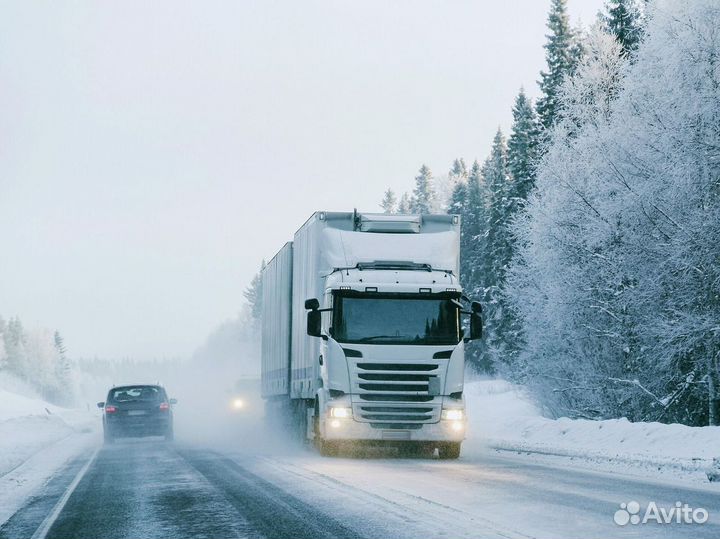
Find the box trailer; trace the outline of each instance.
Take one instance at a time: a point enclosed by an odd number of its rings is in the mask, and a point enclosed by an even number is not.
[[[456,215],[397,215],[318,211],[312,215],[266,266],[262,274],[262,392],[269,414],[285,418],[285,424],[297,429],[305,439],[313,440],[323,454],[332,454],[345,444],[392,444],[414,452],[439,451],[440,458],[457,458],[465,435],[464,376],[464,343],[481,335],[480,305],[464,297],[459,280],[460,218]],[[469,316],[468,328],[463,328],[463,315]]]

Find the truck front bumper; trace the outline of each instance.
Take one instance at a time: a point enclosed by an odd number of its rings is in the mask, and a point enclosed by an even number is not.
[[[329,417],[325,422],[325,439],[329,440],[368,441],[407,441],[430,442],[460,442],[465,439],[466,427],[466,421],[442,420],[435,423],[426,423],[417,428],[410,429],[373,427],[370,423],[357,421],[352,418],[334,419]]]

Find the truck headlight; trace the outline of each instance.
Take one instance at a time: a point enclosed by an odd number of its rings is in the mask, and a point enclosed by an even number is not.
[[[444,409],[441,414],[441,418],[445,420],[461,421],[465,418],[464,409]]]
[[[331,407],[329,410],[329,415],[334,418],[348,418],[352,417],[352,408],[348,407]]]
[[[234,398],[231,404],[233,409],[236,410],[240,410],[245,407],[244,406],[245,404],[243,400],[239,398]]]

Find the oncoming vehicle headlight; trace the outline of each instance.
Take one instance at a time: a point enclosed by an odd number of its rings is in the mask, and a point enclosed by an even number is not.
[[[352,417],[352,409],[349,407],[331,407],[329,410],[329,415],[334,418],[348,418]]]
[[[239,410],[244,408],[245,404],[243,400],[239,398],[235,398],[234,400],[233,398],[231,405],[234,410]]]
[[[447,420],[458,421],[462,421],[465,417],[464,410],[462,409],[443,409],[441,415],[442,419]]]

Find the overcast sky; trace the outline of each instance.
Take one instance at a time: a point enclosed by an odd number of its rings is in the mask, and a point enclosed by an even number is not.
[[[513,100],[521,84],[535,97],[538,73],[544,66],[545,21],[549,0],[475,1],[368,0],[196,2],[37,2],[17,0],[0,6],[0,316],[20,316],[27,325],[59,328],[74,357],[187,357],[217,324],[237,313],[243,301],[242,292],[264,258],[270,258],[315,209],[375,211],[386,186],[409,190],[421,163],[442,174],[456,157],[484,159],[497,126],[509,127]],[[573,21],[592,22],[603,0],[568,0]]]

